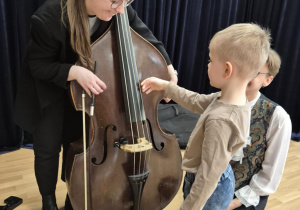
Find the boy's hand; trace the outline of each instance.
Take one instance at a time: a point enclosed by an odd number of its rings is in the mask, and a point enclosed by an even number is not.
[[[228,208],[226,209],[228,210],[232,210],[237,208],[241,206],[242,204],[239,199],[236,198],[232,200]]]
[[[152,77],[145,79],[142,83],[141,82],[142,92],[146,92],[146,94],[148,94],[153,91],[156,90],[156,91],[165,90],[166,87],[169,83],[169,81],[162,80],[158,78],[154,77]]]

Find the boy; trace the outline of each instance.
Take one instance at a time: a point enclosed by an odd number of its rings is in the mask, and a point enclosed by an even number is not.
[[[235,189],[236,198],[230,204],[229,209],[236,209],[240,210],[249,209],[257,209],[261,210],[265,209],[269,195],[275,192],[280,182],[282,176],[290,142],[292,129],[290,117],[283,108],[266,97],[259,92],[260,88],[268,86],[279,71],[281,61],[279,56],[274,50],[270,50],[269,56],[267,61],[257,76],[248,84],[246,93],[249,103],[252,108],[251,125],[250,129],[251,141],[251,147],[247,146],[244,151],[245,156],[242,163],[236,162],[232,162],[232,166],[236,180]]]
[[[165,96],[172,99],[180,105],[194,112],[202,114],[192,133],[187,146],[182,165],[183,170],[194,176],[195,182],[190,187],[189,183],[185,184],[187,196],[181,207],[182,210],[216,209],[226,209],[231,201],[234,191],[234,176],[229,162],[233,157],[236,152],[242,148],[249,133],[250,115],[250,111],[245,94],[247,85],[251,79],[255,77],[262,65],[266,62],[269,50],[269,33],[264,30],[257,25],[253,24],[235,24],[217,33],[212,39],[209,46],[210,54],[209,52],[210,61],[208,65],[208,75],[212,86],[221,89],[221,92],[208,95],[203,95],[187,90],[169,82],[152,77],[145,80],[141,83],[142,91],[147,94],[154,90],[165,90]],[[234,158],[239,160],[242,158],[242,154]]]

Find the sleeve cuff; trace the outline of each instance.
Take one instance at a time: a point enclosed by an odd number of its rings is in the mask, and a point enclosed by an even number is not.
[[[58,82],[58,86],[63,87],[61,88],[67,89],[69,87],[70,83],[70,81],[67,81],[69,73],[69,72],[71,68],[74,64],[62,64],[61,71],[62,76],[59,78],[61,78]]]
[[[170,81],[165,90],[164,96],[167,98],[171,98],[172,100],[173,93],[174,91],[173,90],[177,85],[171,82]]]
[[[242,203],[244,205],[247,207],[252,206],[256,206],[258,205],[260,200],[260,196],[255,193],[250,187],[249,185],[246,186],[240,189],[235,192],[235,195]]]

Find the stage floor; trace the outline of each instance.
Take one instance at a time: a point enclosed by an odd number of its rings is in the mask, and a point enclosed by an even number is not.
[[[4,204],[4,200],[10,196],[16,196],[23,199],[23,204],[16,208],[19,210],[41,210],[41,199],[35,179],[33,164],[34,155],[32,149],[21,149],[16,151],[0,155],[0,206]],[[270,196],[266,210],[293,210],[300,209],[300,142],[291,141],[289,152],[282,180],[276,193]],[[60,210],[63,210],[66,193],[66,188],[65,183],[60,180],[60,171],[59,175],[56,194],[58,206]],[[170,204],[164,210],[175,210],[179,208],[183,200],[181,188],[180,188],[176,196]]]

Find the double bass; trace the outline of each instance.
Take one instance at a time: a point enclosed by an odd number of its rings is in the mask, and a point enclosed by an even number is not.
[[[82,140],[72,143],[68,150],[66,164],[66,181],[71,204],[75,210],[81,210],[86,208],[90,210],[106,210],[110,209],[123,210],[159,210],[165,208],[175,196],[181,184],[182,179],[181,160],[181,155],[178,143],[174,135],[164,133],[159,125],[157,117],[157,109],[159,101],[164,97],[162,92],[153,92],[147,95],[140,91],[140,82],[148,77],[153,76],[163,79],[170,80],[165,60],[157,49],[133,30],[129,26],[126,7],[123,14],[117,14],[116,19],[101,37],[92,44],[92,60],[98,63],[96,75],[107,84],[107,89],[93,100],[86,100],[85,105],[82,105],[82,88],[76,81],[72,81],[70,89],[74,106],[78,111],[82,110],[89,119],[85,124],[87,126],[86,133],[88,146],[85,158]],[[87,173],[87,201],[85,198],[84,169]],[[90,115],[91,104],[94,104],[93,116]],[[83,166],[86,158],[87,168]]]

